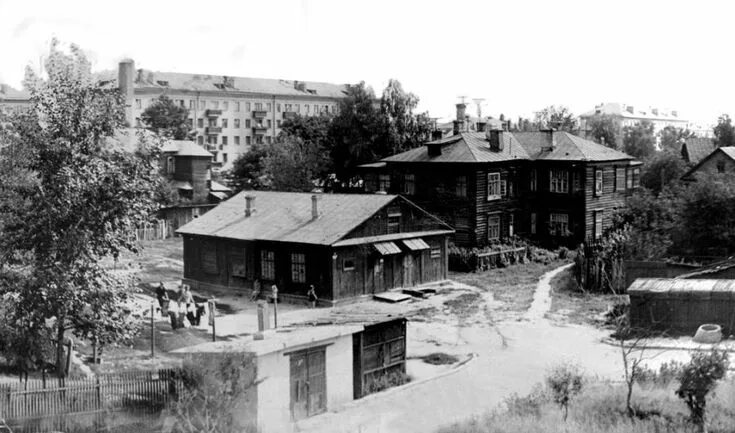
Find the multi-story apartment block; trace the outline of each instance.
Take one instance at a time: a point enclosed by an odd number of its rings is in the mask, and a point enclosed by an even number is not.
[[[0,110],[15,111],[24,109],[30,106],[30,95],[25,91],[19,91],[6,84],[0,84]]]
[[[223,169],[230,168],[234,160],[256,143],[273,143],[280,132],[282,123],[295,115],[310,116],[326,113],[336,113],[340,101],[346,94],[348,85],[273,79],[267,79],[148,71],[143,69],[136,69],[133,60],[122,60],[119,65],[117,82],[126,100],[126,119],[131,126],[141,126],[140,115],[163,93],[176,103],[190,110],[189,124],[196,132],[196,142],[204,147],[214,155],[214,162],[221,164]]]

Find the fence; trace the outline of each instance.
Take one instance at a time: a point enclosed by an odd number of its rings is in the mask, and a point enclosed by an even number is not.
[[[475,249],[468,249],[451,245],[449,253],[449,269],[453,271],[464,272],[471,272],[482,271],[495,268],[502,267],[517,263],[524,263],[528,256],[529,252],[527,247],[509,247],[497,250],[484,251]]]
[[[174,230],[167,220],[160,219],[152,223],[148,223],[134,230],[135,240],[138,241],[142,241],[163,240],[174,236]]]
[[[601,292],[624,293],[626,289],[624,255],[622,246],[611,243],[606,245],[600,240],[588,239],[583,248],[578,250],[575,259],[575,277],[579,285],[587,291],[594,292]]]
[[[50,380],[34,379],[20,382],[0,383],[0,414],[9,424],[23,425],[29,420],[81,414],[107,413],[117,411],[130,411],[146,413],[156,412],[163,408],[170,399],[178,395],[183,386],[177,370],[168,369],[150,373],[125,373],[78,380],[56,379]]]

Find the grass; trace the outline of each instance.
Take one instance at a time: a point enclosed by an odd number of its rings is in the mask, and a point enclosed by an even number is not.
[[[573,268],[561,272],[551,279],[550,283],[552,291],[552,302],[549,316],[565,323],[588,325],[599,325],[603,322],[600,316],[616,303],[627,302],[627,296],[621,295],[590,293],[583,292],[578,288],[573,275]]]
[[[565,264],[562,260],[554,260],[547,264],[535,262],[520,264],[505,268],[499,268],[477,273],[450,273],[449,278],[455,281],[482,289],[492,293],[494,299],[503,303],[503,310],[511,312],[524,312],[530,307],[537,284],[543,274]]]
[[[633,419],[628,417],[625,410],[625,385],[599,382],[588,382],[581,394],[571,402],[568,421],[563,423],[560,408],[550,402],[542,388],[537,388],[531,395],[523,397],[515,396],[508,398],[504,404],[482,416],[441,428],[437,433],[605,433],[692,432],[697,430],[689,423],[687,406],[673,394],[676,384],[664,386],[636,387],[633,396],[633,403],[638,415]],[[710,433],[732,432],[735,425],[735,378],[728,381],[720,383],[715,393],[708,399],[707,412]]]
[[[420,359],[424,362],[431,365],[446,365],[453,364],[459,361],[459,358],[453,355],[440,352],[436,352],[426,355],[422,356],[418,359]]]
[[[465,318],[471,317],[479,311],[479,305],[481,301],[481,294],[474,292],[460,294],[459,296],[447,300],[442,304],[449,309],[449,314],[456,317]]]

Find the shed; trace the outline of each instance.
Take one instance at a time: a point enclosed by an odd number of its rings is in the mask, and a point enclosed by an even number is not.
[[[672,279],[654,278],[652,279],[636,279],[628,289],[630,300],[630,314],[631,326],[636,328],[679,333],[693,334],[700,325],[707,323],[719,324],[726,335],[735,332],[735,280],[711,279]]]

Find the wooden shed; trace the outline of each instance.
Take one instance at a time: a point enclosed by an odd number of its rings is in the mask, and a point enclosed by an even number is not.
[[[721,325],[726,336],[735,332],[735,280],[711,279],[655,279],[636,279],[628,289],[630,300],[630,314],[631,326],[636,328],[679,333],[693,334],[700,325],[708,323]]]

